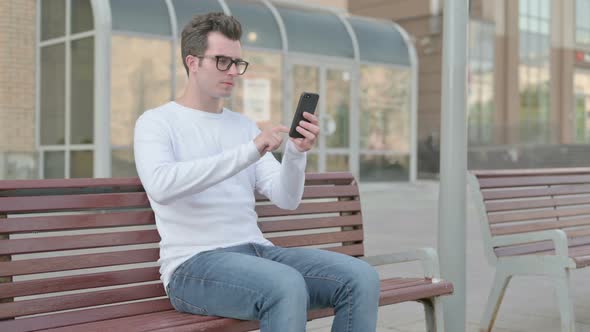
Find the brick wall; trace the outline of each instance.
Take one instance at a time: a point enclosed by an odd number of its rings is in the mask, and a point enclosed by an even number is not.
[[[36,159],[35,148],[35,54],[36,4],[35,0],[0,1],[0,55],[0,178],[21,178],[35,176]]]

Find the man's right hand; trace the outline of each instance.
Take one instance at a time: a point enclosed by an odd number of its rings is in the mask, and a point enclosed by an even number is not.
[[[290,129],[285,126],[280,125],[278,126],[265,128],[254,140],[254,142],[261,156],[267,152],[271,152],[279,148],[282,143],[283,139],[281,133],[288,133]]]

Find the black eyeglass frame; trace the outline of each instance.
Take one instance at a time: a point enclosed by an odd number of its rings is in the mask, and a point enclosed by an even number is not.
[[[246,61],[242,59],[233,59],[230,57],[222,55],[203,55],[199,56],[194,56],[201,59],[203,58],[207,58],[216,60],[216,66],[219,71],[228,71],[231,67],[234,63],[238,71],[238,75],[243,75],[246,71],[248,67],[249,63]],[[222,59],[228,60],[230,61],[228,65],[224,68],[223,66],[220,66],[220,60]],[[244,65],[243,69],[241,72],[239,65]]]

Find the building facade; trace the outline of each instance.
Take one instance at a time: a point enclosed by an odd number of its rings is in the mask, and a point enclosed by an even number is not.
[[[589,127],[590,121],[590,21],[585,17],[590,11],[590,0],[470,0],[468,113],[469,168],[499,168],[585,166],[590,165]],[[350,13],[394,20],[408,31],[414,40],[420,64],[419,83],[418,120],[419,172],[425,174],[438,172],[438,142],[440,127],[442,36],[444,8],[442,0],[392,1],[373,1],[349,0]]]
[[[311,1],[307,2],[272,0],[13,0],[0,3],[3,14],[0,24],[0,38],[8,47],[0,61],[0,101],[3,130],[0,145],[0,179],[136,176],[133,155],[133,130],[136,119],[146,110],[160,105],[181,94],[187,81],[179,50],[179,33],[194,14],[221,11],[234,15],[242,22],[244,31],[242,42],[245,59],[251,62],[250,70],[237,82],[233,97],[224,106],[252,117],[261,127],[268,123],[289,123],[299,95],[303,90],[320,93],[319,113],[324,127],[317,147],[309,154],[308,171],[351,171],[363,181],[415,180],[417,162],[415,145],[417,74],[411,42],[405,32],[392,22],[351,16],[346,11],[347,2],[343,0]]]

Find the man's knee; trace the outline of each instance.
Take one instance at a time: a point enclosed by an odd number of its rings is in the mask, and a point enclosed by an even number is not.
[[[362,260],[358,260],[353,266],[348,277],[349,278],[348,283],[352,290],[362,294],[378,296],[380,289],[380,281],[378,272],[370,265]]]
[[[277,275],[275,280],[272,283],[271,289],[269,289],[269,300],[274,303],[288,302],[291,305],[301,307],[306,311],[309,306],[310,299],[305,280],[301,274],[298,271],[294,270],[282,275]]]

